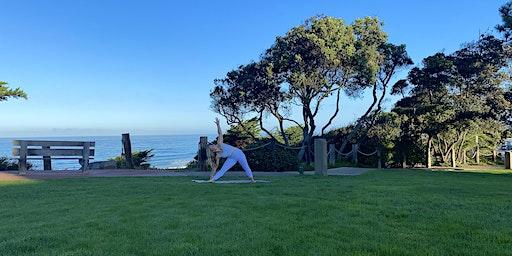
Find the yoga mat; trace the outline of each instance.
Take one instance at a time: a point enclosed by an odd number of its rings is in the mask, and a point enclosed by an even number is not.
[[[219,180],[221,181],[216,181],[215,184],[236,184],[253,183],[249,180]],[[200,183],[209,183],[208,180],[192,180],[193,182]],[[255,183],[270,183],[270,181],[262,180],[255,180]]]

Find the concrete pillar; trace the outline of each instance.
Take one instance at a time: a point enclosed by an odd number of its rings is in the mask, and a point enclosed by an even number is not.
[[[326,140],[321,138],[317,138],[314,142],[314,161],[315,173],[319,175],[327,175],[328,164],[327,163],[327,142]]]
[[[511,156],[512,152],[510,151],[506,151],[505,154],[505,169],[512,169],[512,158]]]

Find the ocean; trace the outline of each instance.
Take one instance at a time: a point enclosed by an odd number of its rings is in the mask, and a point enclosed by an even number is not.
[[[200,135],[131,135],[132,151],[136,151],[149,149],[153,149],[154,157],[150,160],[151,167],[164,168],[181,168],[186,166],[188,162],[192,161],[197,152],[199,139]],[[121,135],[117,136],[88,136],[66,137],[42,137],[20,138],[0,138],[0,157],[4,156],[12,158],[12,139],[18,139],[49,140],[80,141],[92,141],[96,142],[94,161],[101,161],[110,159],[121,154],[122,150]],[[52,162],[52,168],[58,170],[76,170],[80,168],[77,160],[56,160]],[[42,169],[42,161],[29,161],[34,165],[33,169],[39,170]],[[209,139],[214,138],[210,134]]]

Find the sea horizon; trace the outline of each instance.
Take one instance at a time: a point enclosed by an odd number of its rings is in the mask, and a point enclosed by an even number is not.
[[[43,138],[64,138],[68,137],[72,138],[83,137],[108,137],[117,136],[121,137],[122,133],[118,134],[105,134],[97,135],[93,134],[79,135],[53,135],[55,134],[49,135],[34,135],[12,136],[0,136],[0,139],[20,139]],[[132,136],[209,136],[207,137],[213,136],[217,136],[212,133],[213,134],[195,133],[186,133],[180,134],[182,133],[168,134],[147,134],[129,133],[131,137]]]
[[[196,154],[200,136],[207,136],[211,140],[213,135],[196,134],[180,135],[141,135],[131,134],[132,150],[137,151],[152,149],[154,156],[149,162],[152,167],[165,169],[168,168],[184,168],[189,162],[193,160]],[[121,134],[117,135],[81,136],[37,136],[15,137],[8,137],[0,138],[0,157],[5,157],[13,159],[12,152],[12,140],[19,139],[49,140],[82,141],[94,141],[96,144],[94,161],[104,161],[120,155],[122,151]],[[51,165],[58,170],[76,170],[80,168],[77,160],[54,160]],[[28,161],[33,164],[33,169],[38,170],[42,169],[42,161],[34,160]]]

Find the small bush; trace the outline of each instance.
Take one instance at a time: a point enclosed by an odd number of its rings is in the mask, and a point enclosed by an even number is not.
[[[10,160],[6,157],[0,157],[0,171],[13,171],[18,170],[19,166],[18,167],[18,163],[19,162]],[[28,170],[32,169],[32,164],[28,163],[27,164],[27,168]]]
[[[298,171],[299,167],[298,150],[292,150],[286,149],[276,145],[271,144],[263,148],[251,151],[244,152],[246,155],[250,168],[254,171],[281,172],[286,171]],[[241,170],[240,166],[236,164],[236,170]],[[258,145],[255,145],[248,148],[253,148]]]
[[[150,167],[149,160],[155,155],[153,154],[152,153],[153,149],[149,149],[151,150],[146,150],[134,152],[132,154],[132,160],[135,168],[138,169],[149,169]],[[118,169],[124,169],[128,168],[127,164],[123,155],[120,156],[114,157],[114,158],[110,160],[114,160]]]

